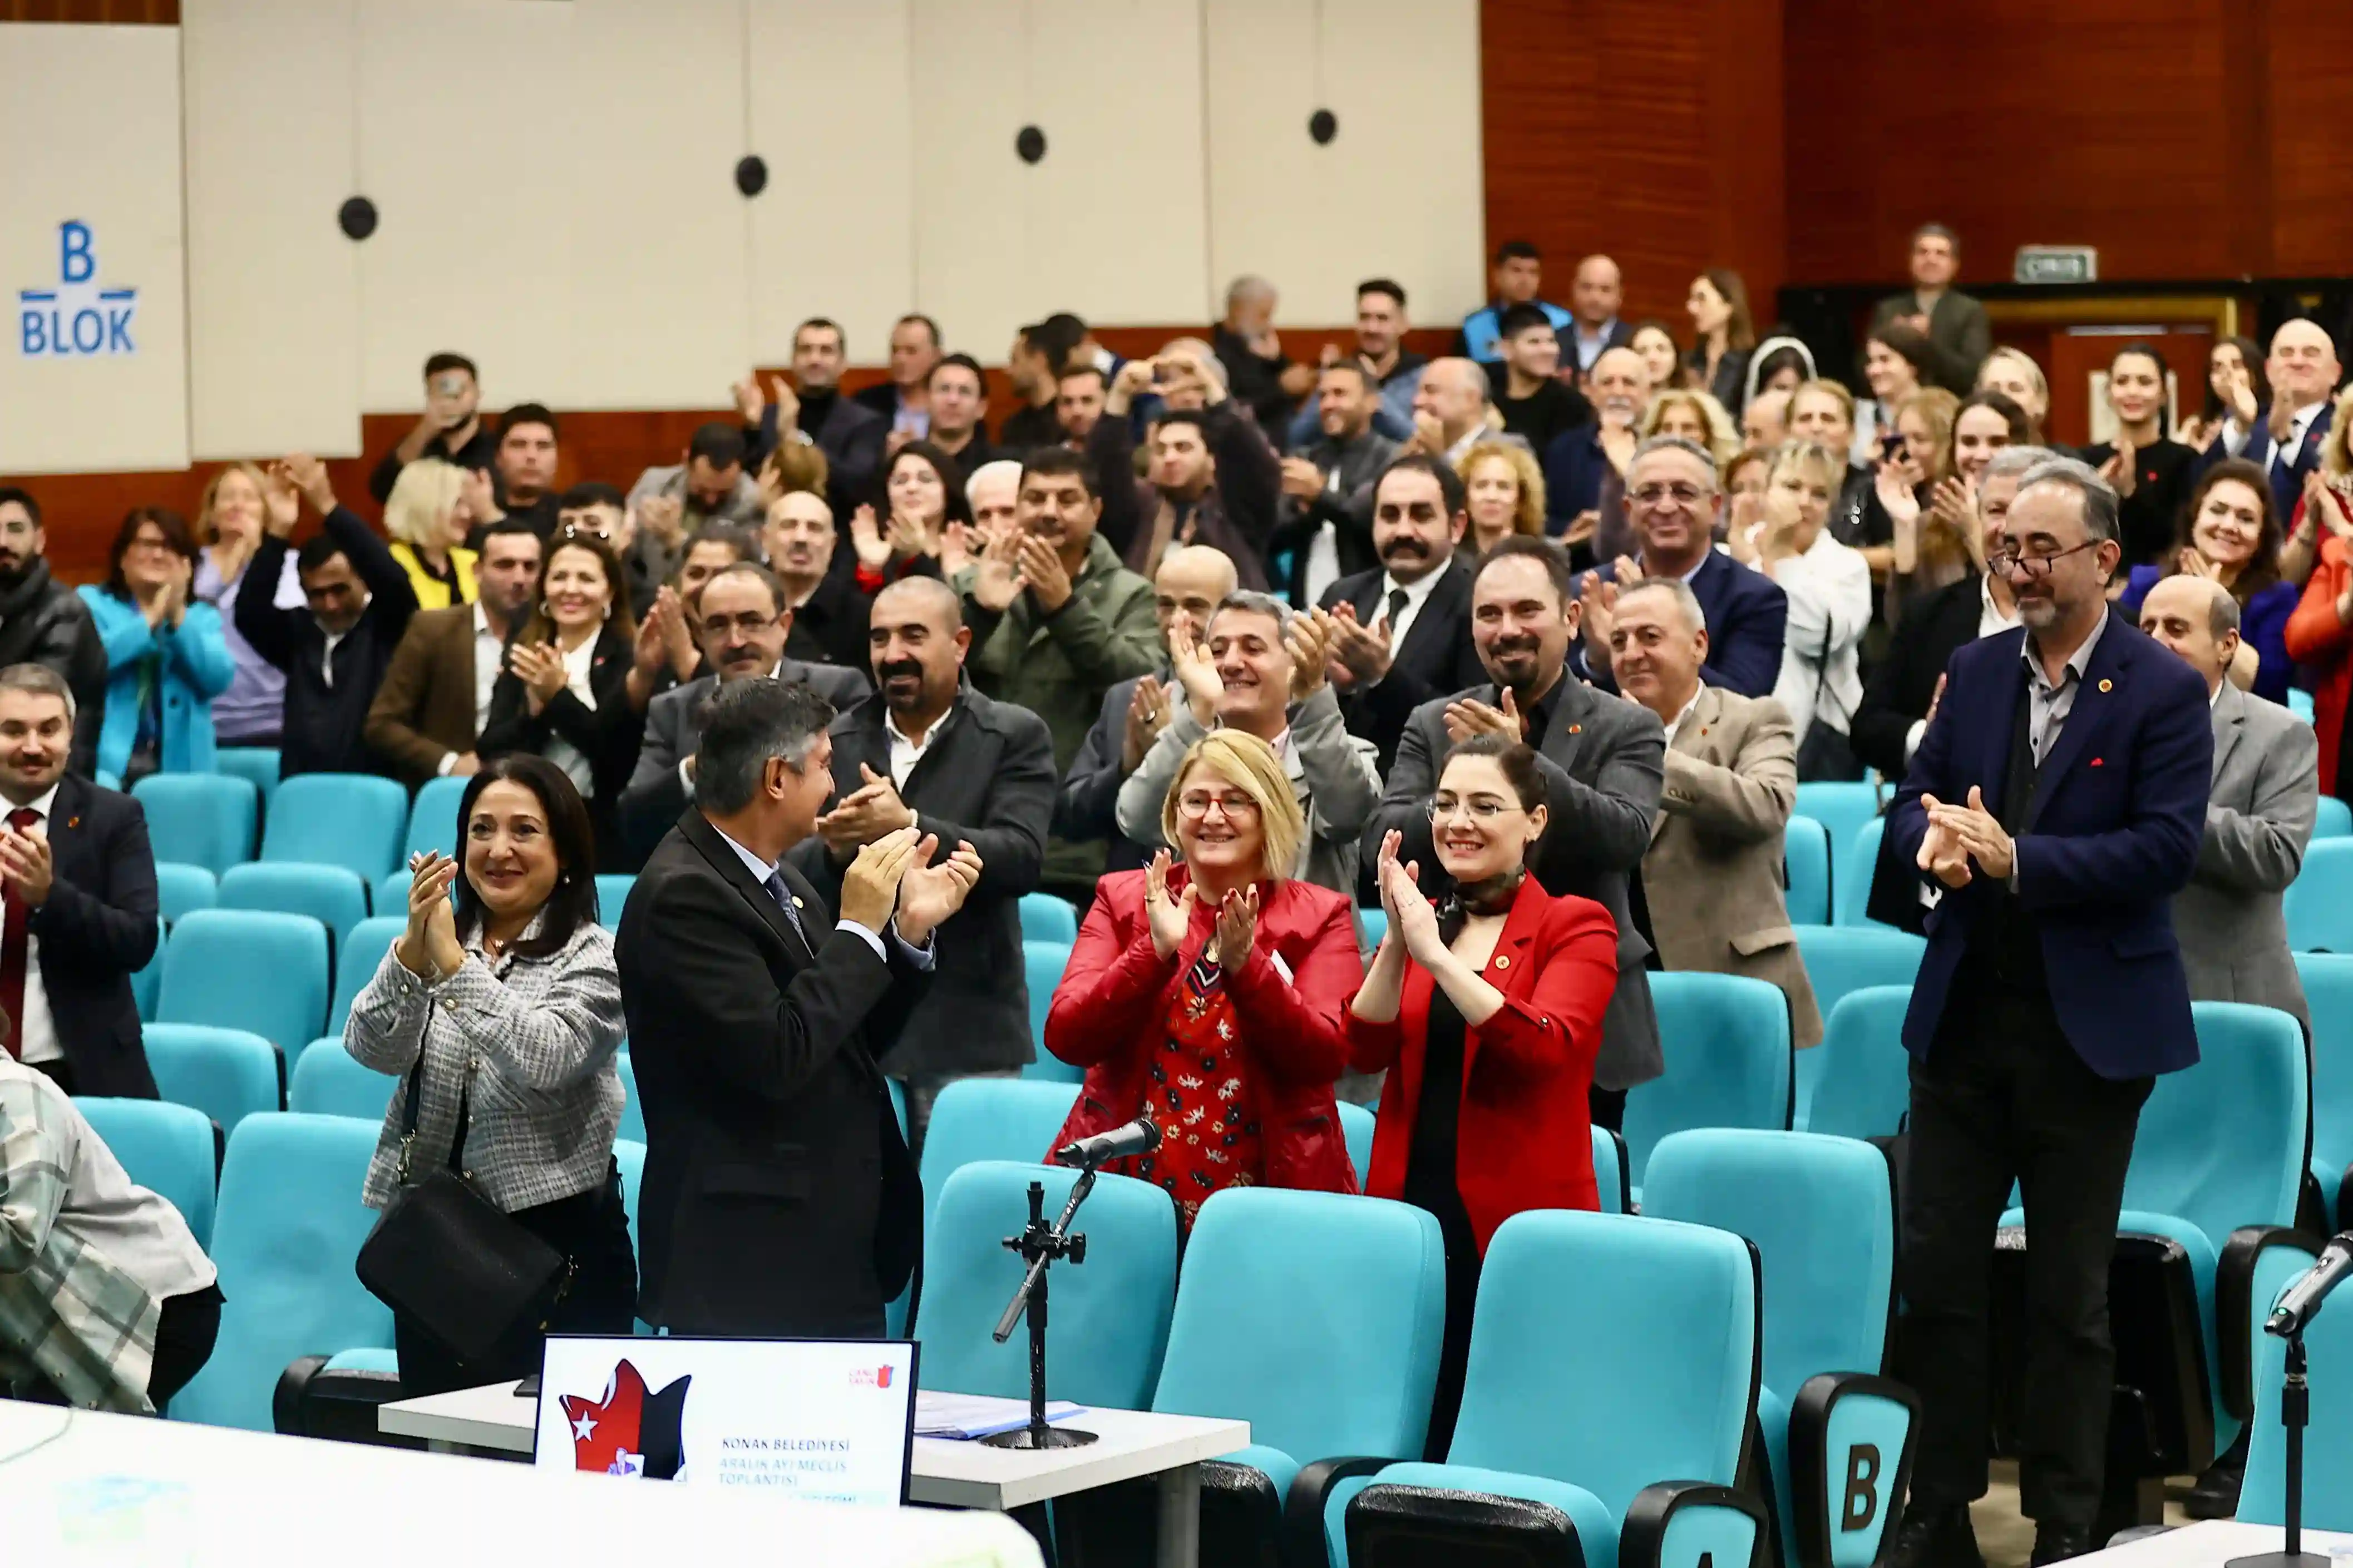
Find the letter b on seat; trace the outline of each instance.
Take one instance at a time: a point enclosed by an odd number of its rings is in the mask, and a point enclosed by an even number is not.
[[[1807,1380],[1790,1408],[1789,1458],[1799,1568],[1869,1568],[1880,1560],[1894,1510],[1908,1490],[1913,1436],[1919,1416],[1916,1397],[1900,1383],[1866,1374],[1826,1373]]]

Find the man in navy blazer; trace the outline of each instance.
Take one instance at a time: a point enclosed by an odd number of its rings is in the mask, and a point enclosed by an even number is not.
[[[1547,531],[1556,535],[1570,532],[1580,514],[1596,511],[1611,461],[1603,438],[1606,427],[1622,443],[1630,444],[1651,386],[1641,359],[1629,348],[1612,346],[1599,355],[1586,379],[1596,420],[1559,432],[1540,454],[1546,484]]]
[[[2204,825],[2213,745],[2206,689],[2194,671],[2108,608],[2105,587],[2120,564],[2116,493],[2082,462],[2056,458],[2024,474],[1991,563],[2013,585],[2022,627],[1968,643],[1951,657],[1945,692],[1887,817],[1887,836],[1937,894],[1903,1035],[1913,1059],[1899,1287],[1907,1307],[1900,1342],[1905,1370],[1923,1405],[1910,1503],[1894,1551],[1900,1568],[1978,1564],[1967,1504],[1987,1489],[1987,1261],[2013,1181],[2023,1189],[2029,1237],[2021,1505],[2037,1522],[2036,1565],[2085,1552],[2102,1489],[2114,1357],[2107,1320],[2107,1271],[2138,1115],[2156,1077],[2197,1060],[2188,982],[2168,903],[2193,873]]]
[[[2196,462],[2192,472],[2198,476],[2228,457],[2243,457],[2262,467],[2269,479],[2278,518],[2284,528],[2300,497],[2306,475],[2317,468],[2331,420],[2330,400],[2342,370],[2337,353],[2327,330],[2311,320],[2298,319],[2283,323],[2274,332],[2264,369],[2273,397],[2242,422],[2235,410]]]
[[[1611,669],[1609,639],[1620,578],[1629,564],[1643,578],[1677,577],[1685,581],[1701,605],[1709,642],[1708,658],[1701,671],[1704,684],[1753,697],[1769,696],[1780,675],[1788,608],[1786,592],[1777,582],[1714,549],[1714,526],[1723,501],[1715,463],[1704,448],[1683,437],[1661,436],[1641,443],[1628,468],[1627,499],[1641,552],[1639,561],[1604,563],[1580,579],[1584,637],[1571,650],[1571,667],[1579,677],[1607,692],[1618,689]]]

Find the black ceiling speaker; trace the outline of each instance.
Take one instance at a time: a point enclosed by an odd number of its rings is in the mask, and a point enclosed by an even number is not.
[[[1336,135],[1337,126],[1336,116],[1329,109],[1318,109],[1312,113],[1308,121],[1308,132],[1313,141],[1319,145],[1328,145]]]
[[[339,208],[337,220],[342,232],[353,241],[364,241],[375,231],[379,219],[377,210],[370,199],[360,195],[347,199]]]
[[[740,193],[746,198],[756,197],[764,191],[768,180],[768,170],[764,159],[756,154],[746,154],[738,163],[734,170],[734,181]]]
[[[1042,131],[1034,125],[1024,125],[1016,136],[1016,153],[1026,163],[1036,164],[1041,161],[1046,152],[1046,139]]]

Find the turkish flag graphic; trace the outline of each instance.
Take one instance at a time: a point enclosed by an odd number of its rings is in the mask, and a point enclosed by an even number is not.
[[[673,1479],[682,1464],[682,1415],[691,1377],[681,1377],[658,1392],[649,1392],[642,1376],[629,1361],[618,1362],[600,1403],[567,1394],[560,1401],[572,1427],[576,1469],[584,1472],[637,1475],[657,1479]]]

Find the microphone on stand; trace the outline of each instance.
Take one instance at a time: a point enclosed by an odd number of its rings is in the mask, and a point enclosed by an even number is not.
[[[2266,1321],[2266,1331],[2281,1338],[2303,1331],[2324,1300],[2353,1270],[2353,1231],[2338,1235],[2327,1243],[2316,1263],[2292,1284]]]
[[[1053,1160],[1063,1164],[1092,1169],[1114,1160],[1150,1152],[1162,1142],[1160,1129],[1146,1116],[1122,1126],[1071,1143],[1054,1152]]]

